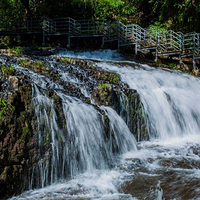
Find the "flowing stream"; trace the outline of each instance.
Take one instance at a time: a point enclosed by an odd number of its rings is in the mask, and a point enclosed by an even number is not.
[[[36,116],[38,123],[38,139],[42,143],[42,135],[46,127],[51,134],[52,142],[52,159],[49,159],[49,155],[38,165],[32,173],[38,173],[42,180],[38,185],[41,189],[30,190],[13,199],[85,199],[117,199],[170,199],[200,199],[200,83],[200,79],[195,77],[172,70],[156,69],[147,65],[138,64],[132,61],[127,62],[124,58],[115,52],[110,51],[90,52],[78,52],[66,51],[59,54],[63,56],[102,60],[96,63],[96,66],[118,74],[123,82],[128,84],[130,88],[137,90],[143,105],[149,140],[137,142],[121,117],[110,107],[102,106],[96,110],[94,106],[84,103],[78,99],[62,93],[63,86],[52,82],[44,77],[17,65],[15,67],[33,79],[33,100],[35,104]],[[65,114],[64,129],[60,129],[57,123],[57,116],[54,103],[45,93],[45,88],[52,88],[62,101],[62,108]],[[78,84],[83,95],[91,97],[89,91],[74,77],[61,69],[57,69],[60,76],[65,83],[72,82]],[[104,130],[105,122],[102,112],[109,117],[109,139],[105,139],[105,134]],[[63,140],[62,147],[59,147],[59,140]],[[49,172],[49,165],[53,166]],[[54,68],[54,62],[50,63]],[[68,181],[66,177],[70,177]]]

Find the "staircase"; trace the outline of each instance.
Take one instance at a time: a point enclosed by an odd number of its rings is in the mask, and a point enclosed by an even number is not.
[[[145,29],[140,26],[136,24],[130,24],[126,25],[120,22],[109,22],[105,20],[99,19],[79,20],[75,20],[69,17],[59,18],[50,18],[44,17],[42,18],[30,18],[26,20],[22,21],[17,20],[12,22],[11,24],[7,24],[7,21],[2,19],[0,23],[0,35],[6,34],[11,35],[15,34],[18,35],[22,34],[39,33],[43,33],[43,38],[47,35],[68,35],[69,43],[71,37],[102,37],[103,44],[112,42],[117,41],[118,45],[118,49],[127,46],[133,46],[135,49],[135,55],[139,52],[144,53],[144,54],[152,51],[155,51],[156,58],[163,55],[178,55],[181,63],[181,58],[188,57],[193,57],[194,69],[195,67],[195,60],[200,60],[200,46],[199,44],[200,34],[195,32],[189,33],[184,34],[180,32],[175,32],[171,30],[163,30],[156,28],[152,28],[152,27]]]

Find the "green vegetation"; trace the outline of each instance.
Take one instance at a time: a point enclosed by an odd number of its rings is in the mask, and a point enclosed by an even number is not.
[[[111,87],[111,84],[103,84],[103,83],[99,85],[98,88],[99,90],[103,90],[108,88]]]
[[[4,100],[0,98],[0,121],[3,115],[11,114],[9,113],[15,109],[16,108]]]
[[[104,96],[107,96],[109,92],[111,89],[111,84],[100,84],[98,87],[99,92]]]
[[[169,63],[169,67],[175,69],[177,68],[177,65],[174,63]]]
[[[91,104],[91,100],[88,96],[86,99],[86,103]]]
[[[105,79],[105,74],[101,74],[100,77],[100,79]]]
[[[6,65],[2,65],[1,67],[0,65],[0,69],[3,75],[14,75],[15,71],[15,68],[11,66]]]
[[[94,70],[96,70],[96,66],[90,65],[89,67],[93,69]]]
[[[17,55],[23,55],[25,53],[22,47],[18,46],[17,47],[9,48],[10,53]]]
[[[68,63],[69,62],[69,58],[67,57],[63,57],[60,59],[64,62]]]
[[[10,36],[1,36],[0,39],[0,46],[8,46],[12,43],[11,38]],[[0,22],[0,24],[1,24],[1,23]],[[0,28],[1,28],[1,27],[0,26]]]
[[[118,75],[114,73],[110,73],[109,80],[111,83],[116,83],[119,79]]]
[[[153,19],[149,22],[153,24],[156,21],[161,24],[165,27],[172,29],[176,31],[181,31],[186,32],[195,31],[199,32],[200,30],[200,3],[199,1],[189,0],[181,0],[177,1],[171,0],[165,0],[161,1],[153,0],[149,0],[149,5],[152,10],[151,14],[152,18]]]
[[[162,0],[164,1],[156,0],[101,0],[97,1],[91,0],[57,0],[56,2],[52,0],[8,0],[0,0],[0,29],[6,24],[9,28],[16,19],[24,20],[27,17],[41,16],[54,17],[66,17],[66,15],[75,19],[105,19],[111,21],[119,20],[125,23],[137,23],[143,27],[147,27],[150,25],[154,25],[177,31],[191,32],[192,31],[200,32],[200,1],[194,0]]]
[[[27,60],[20,60],[16,62],[24,67],[28,67],[30,64],[31,63]]]
[[[46,68],[40,60],[36,61],[35,61],[33,65],[33,68],[36,70],[42,70],[46,69]]]

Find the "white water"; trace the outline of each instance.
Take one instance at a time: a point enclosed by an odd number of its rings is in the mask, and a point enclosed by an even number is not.
[[[162,69],[157,69],[150,67],[147,65],[140,65],[133,62],[122,62],[122,63],[114,62],[106,62],[97,63],[97,66],[109,71],[113,71],[120,75],[122,81],[128,84],[132,89],[136,89],[140,96],[147,118],[148,131],[150,138],[150,142],[141,142],[139,146],[141,150],[133,153],[129,153],[124,156],[124,160],[138,158],[148,160],[153,158],[155,161],[151,163],[146,162],[146,167],[152,172],[159,169],[164,169],[161,165],[162,160],[168,158],[170,159],[185,160],[190,163],[195,161],[199,162],[200,160],[199,154],[194,153],[193,148],[199,148],[200,138],[200,79],[177,71]],[[174,168],[172,163],[168,169],[182,172],[184,178],[184,171],[188,172],[188,168]],[[200,173],[198,167],[194,166],[190,171],[190,176],[195,176]],[[92,53],[90,56],[87,52],[85,59],[94,58]],[[106,60],[113,57],[112,52],[106,56]],[[156,197],[161,199],[162,188]],[[196,198],[199,198],[198,191]]]
[[[116,60],[114,61],[119,61],[123,60],[123,56],[122,56],[116,51],[110,50],[106,50],[88,51],[76,51],[65,50],[61,50],[63,51],[58,51],[60,52],[56,54],[62,56],[66,56],[70,58],[90,59],[102,61],[111,61]]]
[[[165,141],[174,138],[190,135],[190,137],[193,135],[200,135],[200,104],[197,102],[200,102],[200,80],[192,76],[175,72],[166,71],[166,70],[150,68],[146,65],[141,66],[141,68],[132,69],[131,67],[127,66],[121,67],[114,63],[109,64],[107,63],[99,63],[98,66],[104,69],[113,71],[120,74],[122,81],[126,82],[132,89],[136,89],[139,94],[149,121],[149,134],[152,140],[154,138],[160,139]]]
[[[129,131],[122,120],[111,108],[101,107],[108,115],[114,131],[114,143],[110,139],[109,148],[114,144],[122,147],[120,153],[123,153],[123,159],[119,158],[121,165],[117,166],[111,170],[107,166],[108,163],[101,163],[107,159],[102,158],[100,146],[95,147],[99,154],[94,154],[93,147],[85,146],[86,142],[77,148],[85,148],[88,150],[83,150],[82,161],[84,164],[83,169],[88,169],[88,171],[80,175],[80,171],[71,172],[75,177],[69,181],[52,185],[38,190],[29,191],[14,199],[120,199],[135,199],[134,196],[124,194],[119,192],[120,188],[124,181],[135,180],[139,185],[141,180],[136,176],[141,176],[146,180],[155,180],[155,182],[143,182],[143,189],[139,192],[136,190],[134,194],[141,199],[149,198],[161,200],[163,195],[167,195],[174,199],[188,199],[187,194],[194,199],[200,198],[199,183],[193,183],[192,180],[200,180],[199,171],[200,153],[199,149],[200,139],[200,84],[199,79],[192,76],[174,71],[150,68],[148,65],[135,65],[124,62],[123,64],[112,62],[108,63],[102,62],[96,64],[101,68],[118,73],[123,81],[129,85],[132,89],[136,89],[140,95],[144,108],[146,114],[150,141],[143,141],[138,144],[139,150],[135,150],[135,140],[130,136]],[[101,125],[96,124],[98,114],[91,107],[80,102],[60,94],[61,98],[66,100],[63,106],[72,111],[65,113],[73,116],[69,119],[77,119],[70,123],[71,133],[74,133],[74,123],[79,123],[88,124],[88,129],[94,130],[86,119],[90,119],[99,130],[98,135],[90,135],[91,139],[95,143],[102,139],[99,135],[101,135]],[[84,52],[80,54],[70,52],[63,52],[62,55],[90,59],[102,59],[110,60],[117,55],[109,50],[106,54]],[[80,124],[80,130],[76,130],[81,140],[86,141],[85,135],[88,131]],[[74,156],[72,160],[77,167],[79,165]],[[171,179],[168,180],[168,175],[166,172],[173,174]],[[123,146],[121,143],[122,139],[127,145]],[[136,185],[132,184],[133,190]],[[106,148],[108,155],[110,151]],[[116,157],[112,154],[110,158]],[[154,185],[156,189],[151,189]],[[87,118],[82,117],[86,114]],[[188,179],[191,183],[187,184]],[[126,136],[122,135],[126,132]],[[87,151],[88,155],[84,155]],[[145,190],[147,187],[149,192]]]

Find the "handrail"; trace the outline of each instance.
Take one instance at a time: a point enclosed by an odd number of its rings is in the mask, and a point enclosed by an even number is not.
[[[164,30],[156,28],[150,27],[145,29],[140,26],[136,24],[130,24],[126,25],[121,22],[109,22],[105,20],[101,19],[75,20],[69,17],[57,18],[37,17],[33,18],[29,18],[25,20],[8,20],[7,21],[5,16],[4,19],[0,20],[0,31],[5,31],[21,33],[22,32],[43,32],[46,34],[60,33],[64,33],[72,35],[92,35],[96,34],[101,35],[107,40],[117,39],[121,45],[125,44],[134,43],[141,47],[156,46],[158,52],[173,51],[177,51],[181,53],[186,53],[188,52],[196,54],[200,54],[200,33],[193,32],[184,34],[181,32],[177,32],[170,30]]]

